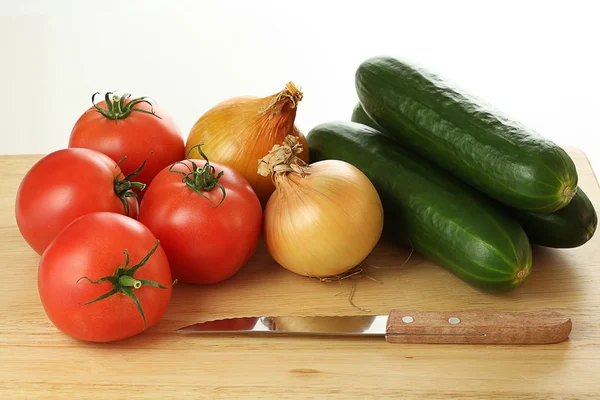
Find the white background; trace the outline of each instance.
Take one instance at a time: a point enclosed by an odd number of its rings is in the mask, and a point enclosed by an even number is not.
[[[200,114],[227,97],[249,94],[263,96],[277,92],[290,80],[303,87],[305,95],[298,112],[297,125],[305,133],[318,123],[338,119],[348,119],[356,99],[353,74],[360,61],[377,54],[395,55],[416,61],[475,94],[559,144],[580,146],[587,152],[596,170],[600,171],[599,121],[600,109],[600,12],[596,2],[472,1],[270,1],[50,1],[0,0],[0,119],[0,154],[23,153],[46,153],[66,146],[73,123],[90,104],[91,93],[113,90],[151,96],[173,115],[185,137]]]

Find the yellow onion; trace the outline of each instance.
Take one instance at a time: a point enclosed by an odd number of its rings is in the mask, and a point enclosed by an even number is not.
[[[303,93],[290,81],[281,92],[263,98],[253,97],[237,97],[221,102],[201,116],[192,128],[186,143],[186,152],[203,142],[203,150],[211,161],[227,165],[241,173],[253,188],[264,205],[275,188],[270,178],[256,174],[257,161],[266,154],[274,144],[280,144],[289,134],[297,137],[306,148],[306,138],[294,125],[298,103],[302,100]],[[190,158],[201,158],[195,148],[190,154]],[[301,158],[308,162],[307,151]]]
[[[350,164],[339,160],[325,160],[308,165],[297,156],[303,151],[297,137],[287,136],[282,145],[274,145],[270,153],[259,161],[258,174],[273,178],[276,189],[269,199],[264,212],[264,239],[270,254],[283,267],[301,275],[316,277],[327,277],[341,275],[359,264],[367,257],[379,240],[383,227],[383,209],[378,193],[366,175]]]

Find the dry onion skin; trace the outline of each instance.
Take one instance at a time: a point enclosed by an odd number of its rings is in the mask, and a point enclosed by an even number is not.
[[[350,164],[339,160],[325,160],[308,165],[297,156],[302,153],[302,146],[297,137],[287,136],[282,145],[274,145],[270,153],[259,161],[258,172],[263,176],[270,176],[276,187],[264,210],[263,234],[269,253],[284,268],[301,275],[321,278],[341,275],[360,264],[371,252],[380,238],[383,227],[383,209],[378,193],[366,175]]]
[[[256,174],[256,166],[259,159],[269,152],[274,144],[281,144],[287,135],[295,135],[306,149],[307,145],[304,135],[294,126],[298,104],[304,98],[301,90],[290,81],[283,90],[273,95],[261,98],[255,97],[238,97],[229,99],[218,104],[200,117],[191,130],[186,143],[186,152],[191,150],[200,143],[204,143],[203,150],[212,161],[230,166],[238,171],[250,184],[264,205],[275,188],[270,178]],[[191,151],[190,158],[199,157],[195,149]],[[308,151],[299,157],[308,162]]]

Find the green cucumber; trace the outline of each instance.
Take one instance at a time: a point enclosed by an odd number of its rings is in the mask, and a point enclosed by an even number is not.
[[[545,214],[533,213],[508,207],[505,207],[506,213],[514,217],[520,224],[526,233],[531,244],[556,248],[574,248],[582,245],[591,239],[595,232],[597,225],[597,215],[591,202],[581,188],[577,188],[576,193],[568,205],[553,213]],[[378,126],[365,112],[359,102],[354,108],[351,119],[356,122],[381,130]]]
[[[448,269],[457,276],[475,287],[490,291],[506,291],[514,289],[523,284],[531,272],[531,249],[527,236],[518,223],[501,212],[496,204],[475,190],[424,159],[404,149],[388,136],[367,126],[352,122],[332,122],[319,125],[310,131],[307,138],[312,161],[331,159],[343,160],[355,166],[368,176],[380,195],[384,208],[386,228],[399,228],[398,233],[408,236],[414,249],[427,258]]]
[[[385,130],[379,126],[367,115],[359,101],[354,108],[351,117],[351,121],[363,124],[372,128],[381,131],[379,132],[384,132]]]
[[[527,234],[532,244],[556,248],[572,248],[580,246],[584,244],[590,240],[594,234],[597,226],[597,215],[591,202],[581,188],[578,188],[576,194],[567,206],[551,214],[537,214],[514,209],[510,210]]]
[[[497,201],[514,208],[540,213],[551,213],[567,205],[575,193],[578,179],[574,163],[563,149],[523,125],[508,118],[476,98],[463,92],[430,73],[406,62],[389,57],[374,57],[363,62],[356,71],[355,82],[359,99],[367,115],[386,131],[406,147],[434,163]]]

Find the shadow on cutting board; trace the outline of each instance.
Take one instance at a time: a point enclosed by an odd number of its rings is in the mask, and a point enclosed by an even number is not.
[[[494,298],[521,303],[526,302],[529,309],[565,309],[570,312],[578,310],[583,304],[582,296],[584,292],[583,288],[586,283],[585,271],[577,268],[572,260],[574,249],[555,249],[537,246],[532,246],[532,253],[533,262],[531,275],[523,285],[512,292],[493,294]]]

